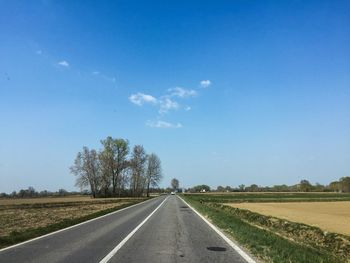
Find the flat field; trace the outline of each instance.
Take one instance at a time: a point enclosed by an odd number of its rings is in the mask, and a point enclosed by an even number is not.
[[[106,198],[96,199],[89,197],[91,196],[78,195],[74,195],[76,196],[56,197],[51,197],[29,198],[1,198],[0,201],[0,206],[27,204],[27,205],[32,204],[54,203],[79,202],[94,202],[92,203],[101,202],[105,202],[108,200],[119,200],[116,198]]]
[[[280,218],[299,223],[303,223],[309,225],[318,227],[325,231],[338,233],[350,236],[350,201],[343,201],[341,202],[312,202],[274,203],[240,203],[228,204],[231,206],[237,208],[250,210],[250,211],[265,215]]]
[[[223,193],[214,192],[210,193],[185,194],[191,196],[192,199],[198,200],[202,200],[203,202],[224,203],[257,202],[316,202],[325,201],[323,202],[332,201],[350,201],[350,194],[340,193],[330,193],[310,192],[306,193],[300,192],[245,192]]]
[[[72,196],[68,197],[59,197],[16,199],[0,199],[0,247],[15,243],[60,229],[119,209],[139,202],[145,200],[145,198],[117,198],[95,199],[84,196]]]
[[[294,192],[278,193],[274,192],[236,193],[216,193],[192,194],[187,194],[182,195],[186,200],[220,228],[263,262],[269,262],[288,263],[293,262],[308,263],[312,262],[335,263],[345,262],[350,263],[350,193],[308,193]]]

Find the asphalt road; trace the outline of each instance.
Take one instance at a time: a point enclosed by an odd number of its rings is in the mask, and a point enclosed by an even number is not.
[[[182,201],[176,196],[171,196],[162,196],[124,210],[72,228],[6,250],[0,251],[0,262],[33,262],[37,263],[46,262],[99,262],[104,259],[114,251],[108,262],[159,262],[163,263],[170,262],[247,262]]]

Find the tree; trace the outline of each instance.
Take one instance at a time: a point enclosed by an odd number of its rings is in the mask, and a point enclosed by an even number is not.
[[[193,187],[192,190],[194,192],[208,192],[212,189],[209,188],[211,187],[207,185],[202,184],[204,185],[198,185]]]
[[[116,139],[115,141],[117,153],[116,158],[116,168],[115,166],[116,172],[116,183],[118,190],[118,195],[120,196],[121,189],[122,189],[124,184],[125,178],[123,178],[123,173],[125,169],[129,166],[129,161],[128,163],[127,157],[129,153],[129,142],[128,140],[120,139]]]
[[[288,192],[289,190],[288,186],[284,184],[282,185],[275,185],[272,187],[272,191],[279,192]]]
[[[103,145],[103,150],[100,152],[99,157],[101,163],[102,175],[102,181],[105,194],[106,195],[109,187],[112,182],[112,192],[115,197],[117,190],[120,196],[120,189],[121,179],[123,171],[127,166],[127,156],[129,153],[129,141],[122,139],[113,139],[112,137],[108,136],[105,140],[101,140],[101,144]]]
[[[50,196],[49,195],[50,193],[46,190],[42,190],[44,191],[40,191],[39,195],[42,197]]]
[[[67,191],[64,189],[59,189],[58,191],[58,195],[63,196],[65,196],[69,194],[68,191]]]
[[[331,191],[336,192],[340,191],[341,188],[340,183],[341,182],[335,181],[334,181],[330,183],[328,187]]]
[[[312,188],[313,191],[318,192],[323,192],[325,190],[325,186],[321,184],[316,182],[316,183]]]
[[[260,189],[261,188],[257,185],[256,184],[252,184],[251,186],[244,188],[249,192],[258,192]]]
[[[154,187],[158,185],[162,178],[162,173],[161,162],[159,158],[156,154],[153,153],[149,155],[148,154],[147,163],[146,177],[147,183],[147,197],[149,197],[149,192],[150,186]]]
[[[145,151],[142,145],[135,145],[133,149],[132,158],[130,161],[131,169],[132,173],[131,178],[131,186],[132,194],[135,196],[141,196],[144,188],[145,180],[145,165],[147,160],[147,156]]]
[[[312,186],[309,181],[304,179],[305,180],[301,180],[299,186],[300,191],[305,192],[309,192],[311,190]]]
[[[37,195],[37,193],[35,189],[33,188],[35,187],[29,186],[27,190],[26,189],[27,194],[29,197],[33,197]]]
[[[177,190],[179,187],[179,180],[175,178],[174,177],[171,181],[171,186],[173,190]]]
[[[342,192],[350,192],[350,177],[348,176],[349,177],[344,177],[340,178],[340,180],[339,181]]]
[[[216,190],[216,191],[220,192],[224,192],[225,190],[226,189],[222,186],[218,186]]]
[[[71,173],[77,176],[76,181],[76,185],[82,189],[86,187],[90,187],[91,192],[94,198],[95,198],[98,193],[100,189],[101,173],[100,164],[97,152],[93,149],[90,151],[88,147],[84,146],[83,151],[78,153],[74,162],[74,165],[70,167]]]
[[[245,188],[245,185],[243,184],[241,184],[237,187],[239,187],[239,191],[242,192],[244,192]]]
[[[226,186],[225,188],[226,192],[232,192],[233,190],[231,186]]]

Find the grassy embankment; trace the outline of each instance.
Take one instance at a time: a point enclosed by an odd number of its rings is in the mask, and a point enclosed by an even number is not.
[[[182,196],[200,212],[207,217],[215,224],[236,240],[258,258],[265,262],[277,262],[281,263],[300,262],[304,263],[331,262],[329,263],[349,262],[350,254],[350,237],[343,235],[332,233],[327,233],[318,228],[269,216],[266,216],[246,210],[230,207],[224,204],[228,203],[257,202],[296,202],[343,201],[350,200],[350,194],[333,194],[313,193],[309,194],[299,193],[238,193],[236,194],[186,194]]]
[[[146,200],[146,198],[119,198],[97,199],[92,199],[88,197],[65,197],[63,198],[43,198],[21,199],[0,199],[0,248],[6,247],[18,243],[61,229],[107,214]]]

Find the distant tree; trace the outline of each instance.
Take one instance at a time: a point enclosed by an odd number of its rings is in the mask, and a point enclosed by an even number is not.
[[[331,191],[335,192],[339,192],[341,190],[341,186],[339,181],[334,181],[330,183],[328,187]]]
[[[225,188],[222,186],[218,186],[216,190],[216,191],[221,192],[225,192]]]
[[[35,189],[33,188],[35,187],[29,186],[27,190],[26,191],[28,197],[33,197],[37,196],[37,193]]]
[[[284,185],[274,185],[271,190],[275,192],[287,192],[289,191],[289,187],[287,185],[283,184]]]
[[[17,196],[21,198],[27,197],[26,196],[26,191],[24,189],[20,189],[20,191],[19,191]]]
[[[171,186],[173,190],[177,190],[179,187],[179,180],[175,178],[174,177],[171,181]]]
[[[202,184],[204,185],[199,185],[192,187],[192,191],[195,192],[209,192],[211,190],[209,186],[207,185],[206,185]]]
[[[319,183],[316,183],[313,187],[312,185],[312,190],[316,192],[321,192],[325,191],[325,186]]]
[[[50,193],[46,190],[42,190],[44,191],[40,191],[39,194],[41,197],[47,197],[49,194]]]
[[[258,185],[254,184],[251,185],[251,186],[244,188],[249,192],[256,192],[260,191],[260,189]]]
[[[225,189],[226,192],[232,192],[233,190],[231,186],[226,186]]]
[[[309,192],[312,188],[312,187],[311,183],[307,180],[303,179],[305,180],[301,180],[299,184],[299,187],[300,191],[305,192]]]
[[[60,189],[59,188],[58,193],[60,196],[64,196],[68,195],[68,191],[67,191],[64,189]]]
[[[131,177],[131,184],[132,194],[135,196],[140,196],[142,195],[145,184],[145,167],[147,159],[147,156],[144,147],[141,145],[135,145],[133,149],[132,158],[130,161],[132,174]]]
[[[246,191],[245,190],[245,185],[243,184],[241,184],[237,187],[239,187],[239,191],[242,192]]]
[[[155,187],[159,185],[157,184],[161,181],[162,177],[162,173],[161,162],[159,158],[156,154],[153,153],[149,155],[148,154],[147,163],[146,177],[147,183],[147,189],[146,194],[147,192],[147,197],[149,197],[149,192],[150,186]]]
[[[100,164],[97,152],[93,149],[90,151],[88,147],[84,146],[83,151],[78,153],[74,162],[74,165],[70,167],[71,173],[77,176],[76,181],[76,185],[82,189],[86,187],[90,187],[91,192],[94,198],[96,197],[100,190],[101,174]]]
[[[340,183],[341,191],[344,192],[350,192],[350,177],[348,176],[349,177],[344,177],[340,178],[339,183]]]

